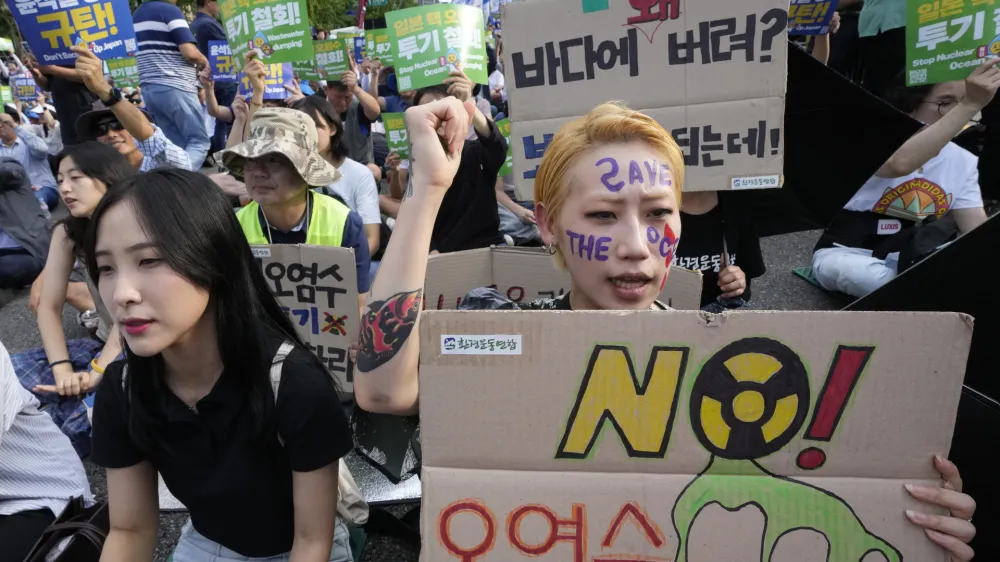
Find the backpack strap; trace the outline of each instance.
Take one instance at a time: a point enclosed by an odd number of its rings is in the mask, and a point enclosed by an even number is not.
[[[277,403],[278,392],[281,380],[283,363],[290,352],[294,349],[294,345],[288,341],[284,341],[278,349],[272,362],[270,373],[270,379],[275,402]],[[284,442],[280,435],[278,435],[278,440],[283,448]]]

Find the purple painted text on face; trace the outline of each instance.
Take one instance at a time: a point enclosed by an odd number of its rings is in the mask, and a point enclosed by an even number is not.
[[[669,166],[665,164],[659,164],[654,160],[641,162],[634,160],[628,160],[628,185],[640,184],[645,185],[647,181],[649,186],[659,185],[668,187],[672,186]],[[601,175],[601,182],[609,191],[618,192],[626,185],[624,180],[617,181],[619,172],[624,165],[624,161],[620,164],[616,158],[606,157],[596,161],[597,168],[606,165],[611,166]],[[659,177],[659,183],[656,182]]]
[[[606,236],[596,237],[593,235],[580,234],[570,230],[565,230],[570,239],[570,253],[580,257],[589,261],[607,261],[610,247],[611,238]]]
[[[602,175],[601,180],[605,187],[612,192],[619,192],[625,184],[624,181],[613,183],[610,180],[617,176],[619,169],[619,164],[614,158],[606,157],[597,161],[596,166],[600,167],[604,164],[610,164],[611,166],[610,170]]]
[[[677,244],[677,238],[668,224],[664,228],[663,236],[659,243],[659,253],[665,260],[665,262],[669,265],[673,258]]]

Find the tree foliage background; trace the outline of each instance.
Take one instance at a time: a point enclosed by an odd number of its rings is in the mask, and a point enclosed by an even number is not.
[[[310,24],[318,29],[331,30],[356,25],[356,14],[358,7],[358,0],[307,0],[309,18]],[[0,37],[5,37],[13,39],[16,45],[23,39],[18,31],[12,14],[6,2],[0,4]],[[366,20],[374,20],[382,18],[386,12],[416,6],[418,0],[389,0],[385,6],[369,7],[366,13]],[[177,4],[190,18],[197,11],[196,0],[178,0]],[[134,12],[141,0],[129,0]],[[348,11],[353,12],[349,16]]]

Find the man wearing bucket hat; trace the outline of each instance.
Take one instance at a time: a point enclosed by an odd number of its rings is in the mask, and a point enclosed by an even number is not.
[[[255,113],[247,141],[216,154],[216,158],[234,176],[245,183],[247,192],[252,201],[236,214],[250,245],[283,244],[302,244],[350,247],[355,253],[359,296],[368,292],[370,255],[361,217],[339,200],[313,191],[310,187],[321,187],[340,181],[341,173],[318,153],[318,131],[312,119],[303,112],[284,108],[264,108]]]

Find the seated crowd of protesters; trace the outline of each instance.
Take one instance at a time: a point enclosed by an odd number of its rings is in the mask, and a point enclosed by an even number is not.
[[[17,547],[0,561],[18,560],[72,497],[92,498],[78,458],[88,457],[107,470],[111,531],[103,551],[106,560],[150,560],[158,542],[157,474],[192,514],[173,555],[176,561],[275,558],[352,561],[346,524],[330,506],[337,502],[340,460],[353,448],[351,428],[335,382],[276,302],[250,251],[250,245],[306,244],[352,248],[363,324],[354,348],[356,404],[369,412],[408,416],[419,412],[419,307],[397,306],[406,299],[420,301],[430,255],[509,244],[542,245],[571,279],[570,292],[558,297],[517,304],[487,288],[473,288],[460,305],[466,309],[670,311],[657,298],[673,266],[703,272],[702,307],[712,311],[741,308],[751,299],[751,280],[765,274],[765,265],[754,223],[725,193],[684,191],[684,156],[674,139],[653,119],[619,104],[606,103],[561,128],[546,150],[536,176],[533,201],[518,201],[511,176],[499,176],[509,148],[495,121],[510,115],[501,63],[490,48],[488,85],[475,85],[459,68],[442,85],[400,93],[393,69],[368,59],[334,80],[310,85],[294,81],[283,100],[264,100],[264,64],[248,53],[244,67],[252,93],[227,99],[208,73],[180,72],[143,85],[141,97],[128,96],[105,78],[100,59],[81,45],[74,67],[45,67],[52,81],[81,84],[96,107],[67,111],[73,122],[56,123],[53,109],[32,110],[42,133],[19,108],[5,108],[0,124],[0,289],[29,287],[43,347],[11,356],[0,345],[0,484],[0,543]],[[856,194],[823,234],[812,259],[822,286],[860,297],[887,282],[907,265],[986,221],[974,158],[950,140],[991,101],[1000,84],[999,60],[990,60],[961,82],[886,91],[886,101],[927,125],[902,146]],[[969,560],[974,500],[962,492],[957,467],[945,459],[934,458],[944,484],[937,491],[914,485],[912,496],[948,513],[935,520],[906,514],[957,560]],[[609,197],[594,163],[598,158],[662,162],[669,178],[652,186],[627,185]],[[139,39],[174,45],[140,63],[140,75],[180,60],[194,69],[203,48],[185,28]],[[381,113],[406,113],[410,158],[387,151]],[[202,106],[198,138],[184,138],[184,115],[161,116],[167,99],[191,101]],[[612,239],[607,261],[589,260],[567,232],[588,231]],[[903,193],[883,208],[884,195],[911,181],[929,181],[946,193],[944,204]],[[61,320],[68,302],[93,336],[68,340]],[[914,229],[949,228],[936,245],[914,248]],[[165,8],[142,15],[147,21],[174,22],[175,12]],[[47,212],[61,204],[70,215],[51,226]],[[11,461],[22,455],[45,460],[48,469]],[[199,12],[212,16],[214,2],[198,1]],[[203,161],[219,167],[214,175],[198,173]],[[204,156],[202,132],[217,151]],[[881,230],[888,220],[897,225],[890,237]],[[47,138],[59,130],[59,151]]]

